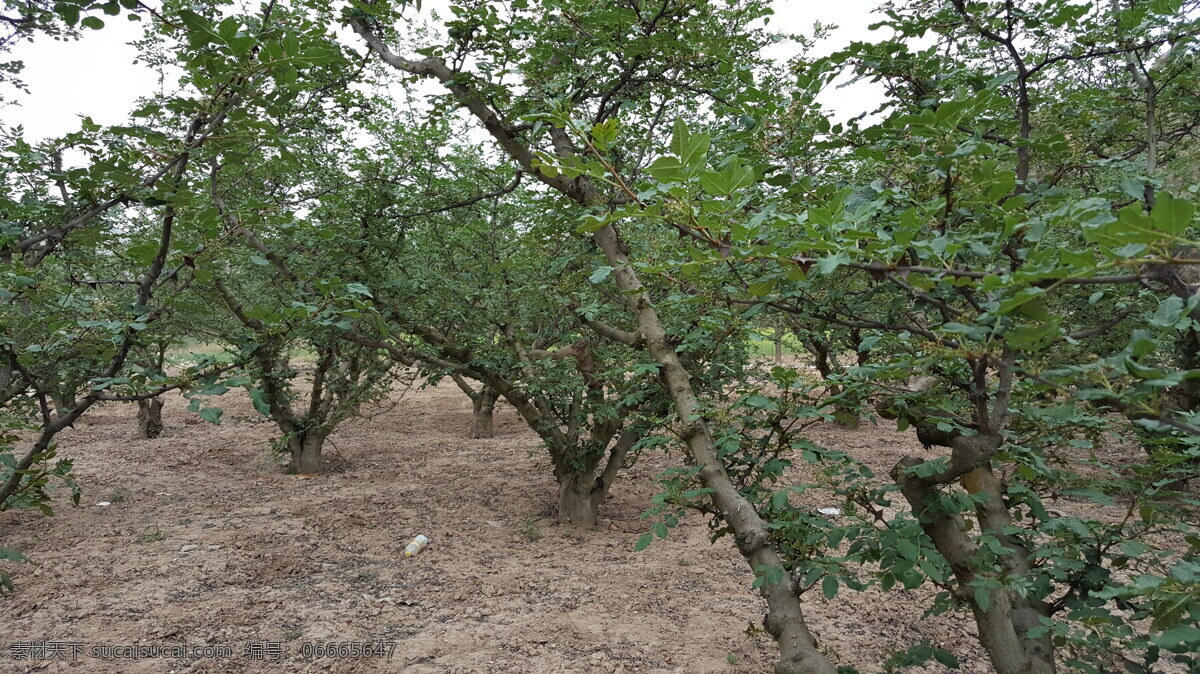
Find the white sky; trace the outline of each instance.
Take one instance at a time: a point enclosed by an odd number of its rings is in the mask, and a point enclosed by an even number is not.
[[[84,38],[71,43],[45,39],[18,45],[11,57],[25,61],[23,78],[32,93],[27,95],[9,91],[5,97],[21,103],[0,108],[0,121],[9,126],[23,125],[30,141],[78,130],[81,116],[88,116],[101,125],[126,123],[137,97],[156,91],[160,85],[159,74],[143,64],[134,65],[137,51],[127,43],[141,36],[142,24],[117,17],[105,17],[109,24],[101,31],[84,30]],[[874,0],[841,0],[837,2],[814,2],[810,0],[775,0],[775,15],[769,27],[783,32],[810,33],[814,21],[839,26],[830,39],[819,45],[818,51],[828,53],[855,40],[870,40],[873,36],[866,26],[879,18],[870,15]],[[823,100],[839,118],[875,107],[880,98],[880,91],[868,85],[858,84],[851,87],[827,90]],[[786,47],[778,47],[770,55],[778,57],[787,55]]]

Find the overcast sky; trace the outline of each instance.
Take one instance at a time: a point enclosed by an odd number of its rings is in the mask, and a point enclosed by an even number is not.
[[[49,39],[19,45],[12,56],[25,62],[23,77],[31,92],[28,96],[8,92],[7,98],[19,100],[22,105],[0,108],[0,116],[8,126],[23,125],[30,140],[63,134],[78,129],[80,117],[85,115],[104,125],[125,123],[137,97],[154,91],[160,86],[158,74],[144,65],[134,65],[137,51],[126,43],[141,36],[142,24],[117,17],[106,17],[109,25],[99,31],[85,30],[81,41],[61,42]],[[769,27],[786,32],[809,33],[815,21],[839,26],[831,38],[820,45],[820,52],[832,51],[854,40],[871,39],[868,24],[879,19],[868,14],[875,3],[871,0],[841,0],[837,2],[813,2],[809,0],[775,0],[775,16]],[[872,108],[880,95],[868,85],[857,86],[827,92],[824,102],[835,111],[850,113]],[[772,52],[773,56],[786,56],[786,49],[781,47]]]

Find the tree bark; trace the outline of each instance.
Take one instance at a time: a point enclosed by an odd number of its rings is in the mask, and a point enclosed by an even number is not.
[[[989,462],[1004,441],[999,434],[978,433],[974,435],[953,434],[934,443],[951,447],[953,451],[946,470],[937,476],[917,477],[909,472],[925,462],[920,457],[906,457],[892,469],[891,474],[924,530],[951,568],[958,583],[957,596],[971,607],[982,643],[997,674],[1053,674],[1056,670],[1052,645],[1048,638],[1030,638],[1027,630],[1040,625],[1040,617],[1047,615],[1046,608],[1005,589],[990,589],[986,603],[980,603],[971,584],[990,573],[978,567],[978,546],[968,533],[966,522],[961,514],[946,509],[939,501],[944,497],[939,487],[960,478],[967,492],[986,496],[976,513],[980,526],[992,532],[1007,549],[999,561],[1007,574],[1024,575],[1029,571],[1027,552],[1003,530],[1011,525],[1011,518],[1004,504],[999,482],[991,471]]]
[[[973,480],[970,484],[964,477],[964,485],[972,492],[984,495],[986,499],[976,507],[977,517],[982,531],[991,531],[1007,551],[1000,556],[1000,562],[1008,574],[1018,577],[1027,577],[1031,572],[1030,553],[1017,538],[1009,533],[1014,525],[1011,514],[1004,502],[1004,487],[994,474],[991,466],[985,465],[970,474]],[[1049,609],[1044,602],[1031,600],[1016,593],[1008,593],[1011,606],[1010,620],[1023,650],[1031,664],[1030,672],[1055,672],[1054,649],[1049,633],[1034,639],[1028,635],[1029,630],[1042,625],[1041,619],[1050,617]]]
[[[559,522],[590,528],[595,526],[599,507],[604,502],[623,464],[628,453],[642,436],[641,431],[627,427],[617,438],[609,450],[608,457],[601,472],[597,474],[598,461],[582,469],[570,465],[563,459],[567,454],[555,452],[555,477],[559,487]]]
[[[1200,369],[1200,329],[1193,324],[1192,328],[1181,336],[1180,344],[1178,348],[1178,356],[1181,366],[1185,369],[1193,370]],[[1188,379],[1183,382],[1179,388],[1183,404],[1181,406],[1190,411],[1200,411],[1200,380],[1194,379]]]
[[[595,526],[598,508],[608,490],[600,488],[595,477],[592,473],[569,472],[558,476],[559,493],[558,510],[558,519],[560,523],[567,523],[580,527],[590,528]]]
[[[494,437],[493,422],[493,414],[498,395],[495,390],[485,384],[474,396],[472,400],[473,406],[470,437],[474,439],[484,439]]]
[[[296,474],[315,474],[324,472],[322,450],[325,437],[320,435],[297,435],[288,438],[288,445],[291,456],[291,471]]]
[[[813,357],[815,366],[825,383],[830,397],[835,397],[842,394],[842,387],[830,382],[830,377],[845,374],[845,369],[838,360],[831,345],[816,335],[807,334],[798,323],[793,323],[793,332]],[[838,401],[834,407],[834,421],[840,425],[850,427],[857,427],[859,423],[859,414]]]
[[[165,402],[159,397],[145,400],[137,400],[138,412],[137,418],[139,431],[142,437],[146,439],[155,439],[160,437],[164,429],[161,413]]]

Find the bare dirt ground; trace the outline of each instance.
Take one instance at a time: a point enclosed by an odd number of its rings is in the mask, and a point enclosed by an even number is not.
[[[631,549],[651,523],[640,517],[657,489],[653,477],[680,459],[653,453],[622,474],[594,532],[555,523],[555,486],[537,438],[506,405],[497,409],[495,439],[468,440],[470,403],[453,385],[410,392],[396,407],[369,420],[347,421],[325,449],[344,469],[309,480],[287,475],[267,453],[274,427],[257,420],[246,396],[230,392],[217,403],[227,410],[220,427],[198,421],[178,396],[167,400],[167,435],[159,440],[137,439],[133,405],[107,404],[61,435],[61,455],[74,458],[84,497],[78,509],[61,499],[54,519],[30,512],[0,512],[0,545],[25,551],[32,564],[7,564],[18,591],[0,601],[0,671],[159,672],[769,672],[777,651],[768,636],[746,632],[761,623],[764,605],[751,588],[753,574],[726,538],[710,545],[704,519],[692,515],[668,538],[639,553]],[[923,588],[910,592],[843,592],[832,601],[805,596],[809,623],[837,662],[875,672],[891,652],[927,639],[957,654],[963,672],[990,672],[967,614],[922,618],[933,592]],[[818,425],[812,439],[853,453],[882,475],[904,454],[921,451],[912,436],[867,424],[857,429]],[[227,646],[231,653],[217,658],[116,660],[91,657],[92,646]],[[75,661],[13,661],[14,644],[51,641],[83,643]],[[394,643],[390,657],[311,657],[313,644]],[[429,536],[432,544],[416,558],[403,559],[402,548],[418,532]],[[281,662],[254,658],[273,655],[273,642],[286,649]]]

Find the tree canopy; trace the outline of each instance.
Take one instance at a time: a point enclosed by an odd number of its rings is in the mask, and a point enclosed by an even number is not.
[[[96,403],[142,401],[182,390],[203,419],[221,422],[220,395],[241,386],[280,432],[276,445],[293,472],[323,471],[322,442],[339,423],[412,382],[452,381],[475,401],[478,436],[497,399],[508,402],[545,444],[563,521],[592,526],[618,472],[645,451],[668,450],[679,459],[652,503],[644,548],[696,510],[745,557],[769,610],[763,626],[779,645],[778,673],[841,671],[804,619],[805,594],[935,586],[941,593],[928,610],[968,613],[996,672],[1145,671],[1200,665],[1200,540],[1194,484],[1200,467],[1200,143],[1200,6],[1194,0],[1016,1],[886,0],[877,9],[879,39],[815,57],[811,37],[770,33],[771,4],[758,0],[526,0],[451,2],[445,12],[409,2],[162,3],[5,1],[0,44],[104,29],[104,16],[142,20],[141,58],[174,69],[178,82],[140,101],[128,124],[105,127],[85,118],[77,132],[36,142],[4,127],[0,216],[0,508],[50,508],[57,485],[78,489],[54,438]],[[886,476],[805,436],[813,420],[890,424],[914,431],[927,452],[902,459]],[[825,105],[845,78],[882,85],[879,104],[837,122]],[[791,333],[805,349],[801,364],[762,362],[751,345],[771,329]],[[1064,515],[1051,507],[1060,497],[1111,509],[1121,517]],[[900,660],[953,662],[953,654],[916,643]],[[816,490],[841,504],[842,518],[822,516],[803,495]],[[1112,464],[1096,449],[1121,440],[1139,447]],[[219,345],[220,354],[166,361],[198,343]],[[12,87],[19,63],[0,63],[0,85]],[[793,48],[788,59],[767,57],[778,42]]]

